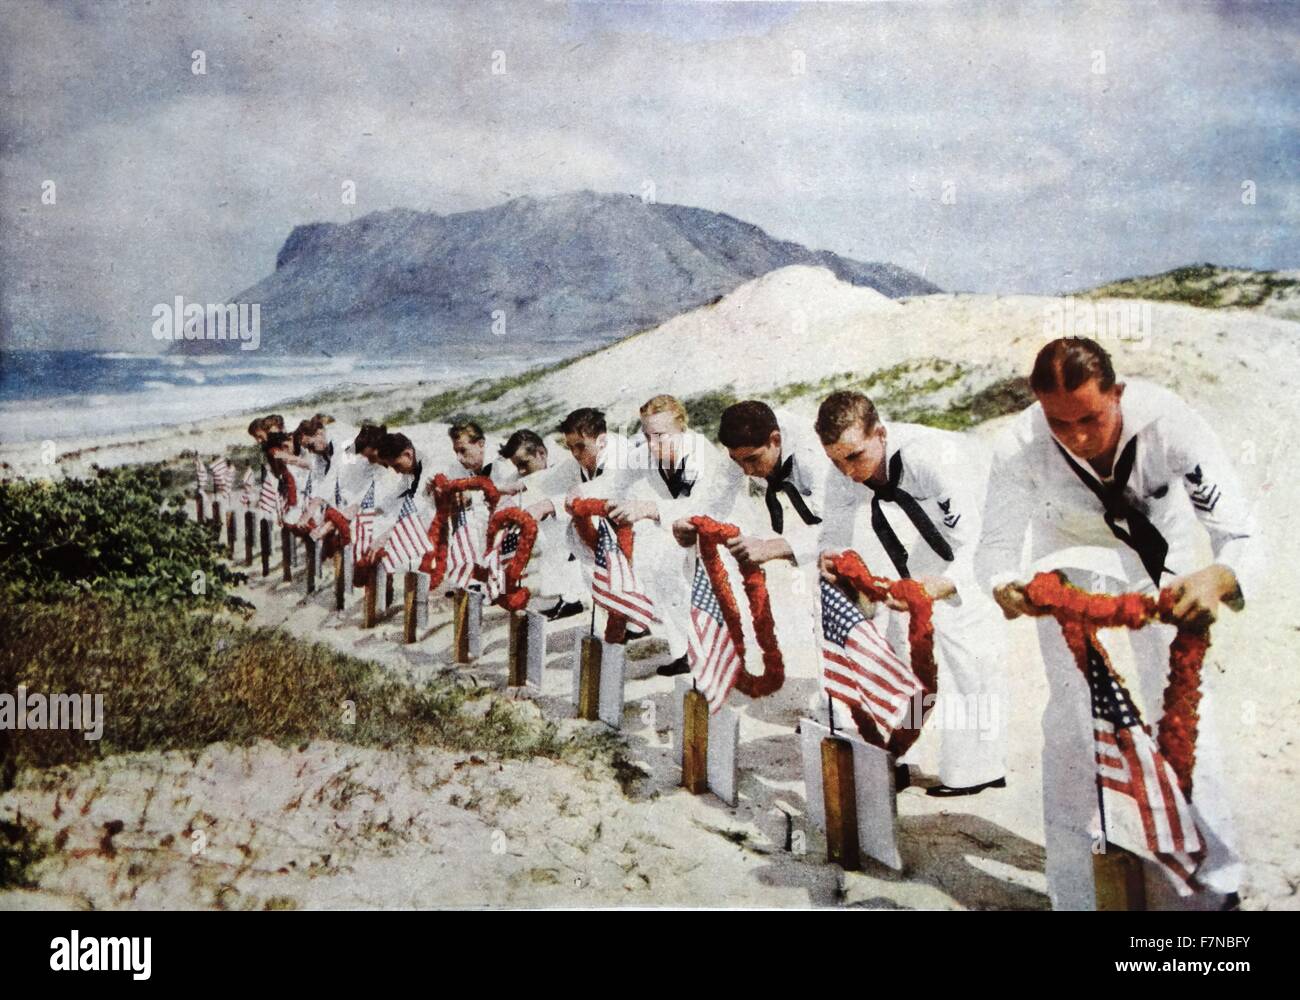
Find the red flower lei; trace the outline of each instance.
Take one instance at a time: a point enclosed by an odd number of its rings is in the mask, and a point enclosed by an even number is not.
[[[742,668],[737,672],[735,687],[748,697],[759,698],[773,693],[782,687],[784,679],[784,665],[776,635],[764,570],[759,563],[738,563],[742,572],[743,582],[757,639],[762,652],[763,674],[755,675]],[[720,607],[728,632],[737,652],[743,660],[745,652],[743,631],[738,606],[718,551],[719,545],[742,534],[735,524],[718,522],[706,516],[694,516],[689,519],[698,532],[700,556]]]
[[[1106,627],[1140,628],[1153,620],[1172,624],[1173,592],[1162,589],[1157,598],[1135,593],[1107,595],[1089,593],[1068,583],[1060,573],[1038,573],[1025,589],[1033,609],[1030,614],[1054,616],[1081,672],[1087,673],[1087,645],[1091,641],[1115,677],[1109,658],[1096,636],[1098,629]],[[1203,661],[1210,644],[1209,629],[1180,627],[1170,647],[1170,676],[1163,697],[1163,711],[1157,738],[1158,749],[1174,770],[1184,795],[1190,800],[1199,720],[1200,682]]]
[[[339,511],[332,507],[325,507],[325,517],[334,527],[342,545],[347,545],[352,543],[351,530],[351,525],[347,518]]]
[[[566,504],[566,511],[571,515],[575,529],[584,543],[594,552],[598,543],[598,531],[591,518],[608,516],[609,502],[599,498],[572,498]],[[605,630],[605,642],[620,643],[624,641],[626,632],[626,617],[610,610],[607,615]],[[631,562],[633,558],[634,528],[632,524],[616,524],[615,531],[618,545],[624,556]]]
[[[435,590],[439,587],[446,573],[448,554],[449,526],[454,495],[474,489],[483,492],[487,500],[490,512],[494,510],[502,495],[490,478],[479,476],[467,477],[451,480],[439,472],[426,488],[426,494],[432,494],[435,500],[435,515],[428,532],[428,536],[435,549],[425,556],[420,567],[421,571],[431,574],[430,589]]]
[[[857,552],[848,550],[835,557],[832,563],[833,572],[856,590],[874,601],[882,601],[891,596],[906,604],[909,617],[908,634],[912,670],[920,682],[926,695],[937,695],[937,667],[934,652],[933,601],[922,584],[912,579],[889,579],[873,575]],[[898,757],[906,752],[920,736],[920,725],[895,730],[886,749]],[[883,745],[878,730],[869,715],[856,706],[850,706],[851,713],[864,739],[875,746]]]
[[[538,531],[537,522],[528,512],[520,508],[504,508],[493,513],[489,520],[486,533],[486,545],[490,548],[499,532],[511,525],[517,526],[519,530],[518,546],[505,570],[506,590],[493,602],[509,611],[521,610],[526,607],[531,595],[529,588],[519,586],[519,581],[523,575],[532,552]],[[481,579],[486,578],[486,570],[481,568],[475,573]]]

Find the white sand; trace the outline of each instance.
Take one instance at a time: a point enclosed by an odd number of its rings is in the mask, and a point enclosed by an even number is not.
[[[944,803],[912,788],[898,797],[905,875],[876,866],[847,875],[820,863],[821,840],[807,830],[807,855],[788,854],[779,803],[804,811],[793,710],[812,691],[790,690],[787,705],[743,704],[741,801],[736,808],[680,791],[668,737],[670,681],[652,674],[662,657],[633,661],[624,725],[632,758],[650,774],[628,798],[609,774],[545,761],[501,762],[426,749],[387,753],[325,743],[301,749],[209,747],[194,763],[182,755],[143,754],[40,777],[0,798],[0,819],[34,817],[49,834],[67,828],[66,847],[39,867],[42,889],[0,896],[0,907],[48,905],[129,906],[256,906],[611,905],[859,905],[875,907],[1046,907],[1038,762],[1046,688],[1030,623],[1013,624],[1007,681],[1012,694],[1008,789]],[[1298,908],[1300,807],[1295,798],[1300,711],[1292,675],[1297,653],[1294,465],[1282,435],[1295,413],[1300,357],[1300,324],[1251,312],[1153,304],[1151,338],[1141,347],[1109,341],[1121,373],[1149,378],[1178,390],[1214,421],[1259,505],[1273,584],[1244,614],[1226,614],[1215,627],[1211,669],[1222,672],[1220,710],[1235,784],[1232,795],[1247,864],[1246,908]],[[948,295],[893,302],[809,268],[791,268],[762,277],[711,307],[696,310],[502,398],[493,409],[519,406],[526,397],[611,405],[611,417],[629,419],[642,399],[668,389],[684,397],[730,384],[744,395],[848,371],[864,374],[911,359],[941,357],[987,373],[1022,374],[1043,341],[1046,312],[1061,299]],[[364,633],[355,610],[335,616],[324,591],[311,598],[274,578],[249,585],[258,617],[417,678],[448,667],[449,612],[435,599],[431,632],[413,647],[402,647],[397,621]],[[142,461],[194,447],[215,453],[243,434],[243,420],[99,451]],[[549,719],[566,717],[570,635],[553,637],[540,709]],[[484,658],[463,672],[492,687],[505,686],[504,616],[489,610]],[[104,821],[123,820],[112,858],[99,849]],[[186,833],[203,816],[209,848],[193,856]],[[922,763],[933,757],[934,734],[922,737]],[[5,448],[0,457],[18,466],[16,450]]]

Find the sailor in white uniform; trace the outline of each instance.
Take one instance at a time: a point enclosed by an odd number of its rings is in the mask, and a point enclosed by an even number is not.
[[[380,552],[400,517],[404,503],[409,498],[413,500],[417,516],[426,531],[432,523],[435,511],[435,503],[427,488],[433,479],[434,469],[404,433],[387,433],[377,448],[377,462],[385,471],[375,475],[375,515],[371,530],[373,539],[370,554],[372,560]]]
[[[1177,598],[1174,612],[1184,622],[1209,624],[1223,601],[1236,608],[1260,586],[1255,526],[1240,485],[1212,427],[1173,393],[1144,382],[1118,383],[1107,352],[1090,339],[1054,340],[1039,353],[1030,382],[1039,401],[1020,414],[999,440],[990,475],[977,573],[1010,619],[1026,611],[1024,585],[1036,571],[1062,570],[1071,582],[1093,592],[1154,594],[1160,586],[1172,588]],[[1044,717],[1043,786],[1048,885],[1054,909],[1095,909],[1092,853],[1100,839],[1089,690],[1053,619],[1039,618],[1038,637],[1051,693]],[[1149,870],[1146,880],[1149,906],[1231,906],[1241,878],[1215,716],[1215,671],[1204,670],[1192,798],[1207,844],[1207,856],[1196,877],[1209,890],[1180,903],[1163,874]],[[1131,693],[1139,697],[1144,722],[1155,732],[1162,713],[1172,626],[1155,624],[1128,632],[1135,676],[1124,677]],[[1101,634],[1108,648],[1125,637],[1118,629]],[[1027,561],[1022,558],[1026,531],[1030,540]],[[1206,535],[1212,555],[1204,555]]]
[[[644,441],[641,437],[630,438],[608,429],[603,411],[594,408],[584,407],[571,411],[557,427],[573,462],[557,463],[555,477],[547,476],[543,497],[523,501],[543,517],[551,510],[558,527],[562,528],[571,565],[577,568],[584,598],[590,591],[594,562],[593,554],[579,536],[566,510],[566,503],[570,498],[609,499],[627,482],[622,477],[629,469],[644,468],[646,460]],[[559,609],[551,609],[560,617],[573,613],[573,606],[567,602]]]
[[[869,398],[857,392],[836,392],[822,402],[815,427],[828,456],[840,473],[828,498],[822,538],[824,558],[852,548],[877,576],[915,579],[932,596],[939,692],[926,722],[926,732],[940,731],[939,785],[926,790],[932,796],[964,795],[1005,786],[1005,708],[1001,672],[1005,648],[1005,627],[987,593],[975,583],[974,554],[980,534],[980,503],[987,464],[969,437],[928,427],[881,420]],[[880,605],[874,622],[901,656],[907,659],[907,613]]]
[[[319,435],[312,445],[317,465],[315,472],[322,484],[318,492],[326,506],[325,515],[312,533],[313,538],[320,540],[338,531],[340,526],[350,526],[379,469],[377,449],[387,431],[384,426],[368,424],[358,429],[331,423],[324,433],[324,443]]]
[[[471,420],[451,425],[447,432],[458,467],[447,470],[450,478],[483,477],[492,481],[502,495],[497,507],[517,506],[516,494],[522,492],[517,471],[510,462],[500,457],[498,440],[489,441],[479,425]],[[457,502],[465,509],[476,546],[481,551],[485,543],[489,505],[478,491],[467,491],[460,494]]]
[[[780,645],[787,680],[804,679],[814,703],[819,703],[820,654],[814,611],[819,576],[818,563],[827,498],[837,473],[822,448],[809,419],[799,419],[786,411],[774,411],[762,401],[748,400],[730,406],[721,415],[718,439],[744,477],[738,486],[745,495],[733,507],[732,518],[743,533],[726,545],[737,564],[724,559],[738,601],[744,603],[739,563],[760,564],[764,570],[777,639]],[[674,526],[674,535],[694,541],[694,534],[687,521]],[[747,648],[757,650],[757,643],[749,636],[753,624],[746,622]],[[802,715],[807,706],[799,704],[795,710]]]
[[[681,519],[700,514],[727,521],[743,492],[743,477],[738,468],[702,434],[689,429],[685,409],[676,398],[662,394],[647,401],[640,409],[642,435],[645,442],[645,462],[636,468],[618,469],[606,495],[613,501],[610,512],[613,522],[635,524],[633,566],[656,608],[672,660],[657,671],[666,676],[689,672],[686,651],[691,576],[695,559],[692,539],[674,538],[673,525]]]
[[[564,512],[564,497],[579,477],[580,466],[566,453],[552,461],[550,451],[541,437],[532,430],[516,430],[500,449],[500,455],[515,467],[522,490],[515,498],[538,524],[538,535],[531,562],[537,566],[541,583],[537,592],[558,595],[556,604],[541,613],[553,621],[581,614],[586,587],[566,538],[566,529],[569,518]]]

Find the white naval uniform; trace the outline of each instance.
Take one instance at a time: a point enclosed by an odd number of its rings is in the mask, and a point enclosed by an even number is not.
[[[357,429],[346,425],[332,424],[327,427],[328,444],[325,454],[312,453],[313,467],[313,493],[331,507],[341,509],[360,502],[373,479],[373,469],[370,462],[355,452],[354,447]]]
[[[1063,570],[1075,585],[1097,592],[1155,592],[1156,586],[1138,555],[1107,528],[1101,502],[1064,459],[1039,404],[1034,404],[1016,418],[999,440],[990,475],[977,573],[985,589],[1030,578],[1037,570]],[[1176,395],[1151,383],[1129,381],[1121,398],[1122,428],[1116,460],[1136,437],[1136,458],[1128,483],[1130,495],[1146,508],[1146,515],[1168,544],[1161,584],[1207,565],[1199,522],[1208,534],[1214,560],[1233,569],[1246,599],[1259,588],[1254,522],[1237,478],[1211,427]],[[1091,853],[1094,835],[1099,828],[1089,690],[1053,618],[1040,618],[1036,624],[1049,686],[1049,699],[1043,719],[1043,798],[1049,894],[1056,909],[1095,909]],[[1215,670],[1203,672],[1192,803],[1201,819],[1209,850],[1197,878],[1217,895],[1238,890],[1241,870],[1227,797],[1215,713]],[[1153,733],[1161,716],[1173,626],[1155,624],[1128,633],[1135,675],[1125,679]],[[1175,905],[1207,905],[1204,898],[1178,904],[1163,873],[1148,863],[1147,886]],[[1108,629],[1101,635],[1113,654],[1126,633]],[[1095,478],[1089,463],[1075,459],[1076,465]],[[1022,561],[1026,531],[1029,536],[1028,561]]]
[[[649,453],[635,447],[628,448],[627,468],[620,468],[587,485],[591,488],[590,495],[616,500],[652,501],[658,508],[659,522],[645,519],[635,522],[633,564],[637,577],[655,605],[672,658],[686,655],[690,589],[696,551],[678,545],[672,534],[672,524],[676,519],[703,514],[722,520],[731,520],[734,508],[744,494],[744,477],[728,456],[697,432],[689,430],[682,433],[678,469],[682,486],[675,497],[665,475],[648,457],[643,462],[638,456]]]
[[[625,477],[630,470],[644,468],[646,458],[644,438],[630,438],[614,432],[606,432],[606,443],[597,457],[595,470],[589,475],[575,460],[572,467],[564,466],[566,470],[573,471],[573,480],[556,480],[550,488],[558,489],[563,485],[564,493],[548,496],[556,508],[558,518],[562,518],[568,552],[574,556],[583,584],[584,596],[589,594],[594,566],[594,555],[577,533],[572,520],[565,510],[565,502],[570,494],[584,498],[613,500],[628,483]]]
[[[283,463],[286,473],[293,480],[296,502],[292,507],[288,506],[286,497],[284,510],[281,517],[282,524],[294,527],[306,521],[309,503],[311,499],[320,495],[314,474],[315,468],[314,456],[307,454],[309,465],[305,467],[289,461]]]
[[[531,562],[538,570],[540,584],[534,584],[534,593],[556,594],[565,603],[584,602],[586,587],[567,538],[567,528],[571,520],[564,508],[566,495],[580,480],[581,467],[567,453],[546,467],[521,478],[526,490],[515,498],[524,509],[542,501],[550,501],[554,508],[554,514],[539,521],[537,542]]]
[[[886,470],[901,455],[901,474],[896,486],[911,495],[952,552],[950,561],[934,550],[898,503],[884,501],[878,506],[906,553],[908,576],[944,576],[956,586],[957,594],[934,603],[933,616],[939,693],[914,754],[938,732],[940,737],[939,778],[949,787],[971,787],[1005,775],[1006,708],[1002,672],[1005,650],[1005,621],[986,590],[977,584],[974,569],[975,548],[980,537],[981,503],[987,460],[981,448],[968,436],[918,425],[891,422],[886,425]],[[897,578],[900,574],[872,525],[873,489],[839,474],[827,503],[828,512],[822,536],[824,551],[855,550],[875,575]],[[878,604],[874,623],[906,661],[908,614],[897,612]]]
[[[372,526],[373,548],[382,547],[398,520],[402,506],[407,496],[412,496],[422,525],[427,530],[432,523],[435,512],[435,503],[433,498],[427,495],[426,488],[433,480],[434,471],[430,463],[423,460],[417,449],[415,467],[412,473],[403,474],[384,467],[377,467],[375,475],[375,518]]]
[[[772,613],[787,678],[818,681],[821,673],[820,647],[815,612],[819,581],[818,559],[826,516],[826,504],[840,475],[826,455],[810,419],[801,419],[786,411],[775,411],[782,443],[778,471],[788,466],[788,479],[813,521],[806,521],[786,491],[776,489],[772,494],[782,512],[782,531],[776,532],[766,501],[768,481],[760,477],[745,477],[747,499],[733,510],[733,518],[744,534],[761,539],[783,538],[790,546],[795,561],[769,560],[763,564]],[[743,607],[744,599],[739,568],[729,555],[723,557],[735,595]],[[750,625],[746,624],[747,650],[758,650]],[[817,682],[809,693],[816,709],[822,702]],[[746,666],[752,672],[760,667],[757,651]]]

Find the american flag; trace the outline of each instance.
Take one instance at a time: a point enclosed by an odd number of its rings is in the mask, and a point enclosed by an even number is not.
[[[215,493],[223,495],[229,494],[234,482],[234,470],[225,458],[221,456],[209,468]]]
[[[278,518],[280,511],[280,498],[276,480],[269,469],[264,468],[260,492],[258,499],[258,510],[267,518]]]
[[[494,601],[506,592],[506,569],[511,559],[517,551],[520,538],[520,528],[510,525],[498,534],[498,539],[486,556],[483,564],[487,570],[486,588],[489,601]]]
[[[396,523],[384,544],[383,562],[386,569],[391,573],[401,568],[406,569],[418,566],[425,553],[433,550],[433,546],[428,537],[428,529],[422,522],[414,497],[409,495],[403,500]]]
[[[1190,804],[1181,791],[1174,769],[1163,757],[1123,685],[1112,672],[1104,656],[1090,640],[1087,655],[1097,769],[1105,833],[1108,840],[1159,862],[1182,894],[1191,894],[1190,882],[1205,854]]]
[[[205,495],[209,493],[210,481],[208,471],[202,460],[196,457],[195,462],[196,488],[199,495]]]
[[[618,546],[615,531],[607,518],[602,517],[598,519],[598,532],[592,588],[594,601],[609,611],[622,615],[629,621],[644,629],[648,629],[653,621],[657,620],[653,603],[643,590],[629,561]]]
[[[253,472],[251,468],[246,469],[241,481],[241,489],[239,501],[242,506],[246,508],[251,508],[255,501],[255,489]]]
[[[452,521],[449,532],[446,578],[450,587],[465,588],[473,578],[473,572],[479,561],[479,552],[473,534],[471,525],[466,511],[460,508],[453,510]]]
[[[705,696],[712,712],[717,712],[722,706],[743,666],[743,659],[737,650],[723,618],[721,608],[703,563],[697,560],[691,594],[690,613],[692,627],[688,632],[687,652],[692,674],[698,688]]]
[[[353,523],[352,532],[354,559],[360,560],[364,558],[369,551],[373,537],[373,522],[375,518],[375,483],[372,481],[360,504],[358,513]]]
[[[821,646],[824,686],[828,695],[865,712],[875,724],[883,740],[887,742],[907,716],[913,698],[924,691],[922,685],[907,663],[901,659],[859,607],[838,588],[822,580],[820,588],[822,637]]]

